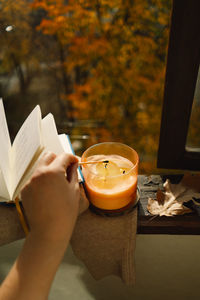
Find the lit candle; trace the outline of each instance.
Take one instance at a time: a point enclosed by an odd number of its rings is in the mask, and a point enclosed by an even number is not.
[[[136,201],[138,165],[138,155],[133,149],[126,145],[118,143],[101,143],[91,147],[85,151],[82,157],[82,162],[97,162],[83,165],[82,169],[86,187],[90,202],[96,207],[105,210],[113,210],[120,209]]]

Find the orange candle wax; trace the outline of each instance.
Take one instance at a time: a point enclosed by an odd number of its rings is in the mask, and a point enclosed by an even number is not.
[[[84,165],[82,170],[84,175],[86,188],[88,193],[89,199],[94,206],[101,209],[106,210],[112,210],[119,209],[125,207],[130,203],[136,201],[137,181],[137,170],[138,158],[137,154],[134,150],[127,146],[122,144],[116,143],[103,143],[94,146],[98,148],[98,145],[105,146],[99,150],[105,150],[106,154],[99,154],[95,151],[94,155],[87,156],[87,160],[83,157],[84,161],[95,161],[97,162],[96,164]],[[136,160],[130,159],[121,155],[117,154],[118,153],[123,154],[123,151],[116,151],[115,145],[121,146],[118,150],[124,147],[128,147],[130,151],[134,151],[135,156]],[[97,161],[110,161],[107,163],[102,163]],[[90,150],[88,154],[94,154]]]

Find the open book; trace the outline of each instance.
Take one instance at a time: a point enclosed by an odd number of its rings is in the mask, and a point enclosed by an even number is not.
[[[51,151],[58,155],[65,152],[74,154],[69,137],[64,134],[58,135],[53,115],[49,114],[44,118],[42,120],[40,106],[38,104],[27,118],[20,129],[15,138],[12,145],[10,138],[2,99],[0,99],[0,202],[14,200],[19,193],[23,185],[31,175],[38,159],[44,151]],[[78,170],[79,183],[83,179],[80,170]]]

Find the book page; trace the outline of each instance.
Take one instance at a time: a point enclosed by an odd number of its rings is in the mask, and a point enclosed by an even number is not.
[[[6,184],[4,178],[4,177],[1,170],[0,171],[0,202],[2,202],[6,201],[11,200],[10,197],[8,190],[6,186]]]
[[[64,152],[64,151],[59,138],[58,136],[57,129],[56,127],[54,118],[52,114],[48,114],[45,118],[42,119],[41,125],[42,131],[41,129],[42,135],[43,143],[45,150],[50,151],[58,155]]]
[[[75,155],[74,150],[73,150],[69,136],[65,134],[61,134],[60,133],[59,138],[62,144],[64,151],[64,152],[73,154],[74,155]],[[83,182],[84,180],[80,167],[78,167],[78,178],[79,182]]]
[[[32,160],[34,156],[39,150],[39,149],[43,147],[41,140],[41,113],[40,108],[38,104],[25,121],[19,131],[13,143],[12,150],[11,149],[12,155],[11,155],[13,179],[12,180],[11,188],[12,196],[21,179]]]
[[[0,167],[2,172],[2,176],[4,177],[6,184],[9,190],[9,188],[11,179],[10,176],[10,161],[11,143],[10,138],[8,130],[6,118],[2,99],[0,99]]]
[[[50,151],[58,155],[64,152],[74,154],[71,144],[71,143],[68,136],[64,134],[58,135],[56,126],[54,118],[52,114],[48,114],[43,120],[42,118],[42,132],[43,144],[45,148],[45,150]],[[79,182],[80,182],[84,181],[79,168],[78,173]]]
[[[38,150],[33,157],[25,172],[21,178],[16,188],[15,189],[14,193],[12,197],[12,199],[15,199],[18,195],[20,198],[20,193],[22,188],[31,177],[32,176],[34,171],[37,166],[38,162],[40,158],[44,153],[44,148],[39,148]]]

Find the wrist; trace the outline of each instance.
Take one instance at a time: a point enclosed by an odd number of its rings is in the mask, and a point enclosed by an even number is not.
[[[41,242],[43,241],[48,244],[54,243],[57,244],[67,244],[69,241],[71,237],[75,224],[77,218],[77,214],[72,214],[68,216],[63,216],[63,218],[59,219],[59,217],[54,220],[48,221],[47,223],[41,222],[37,223],[35,222],[30,224],[30,230],[29,234],[32,240],[36,242]]]
[[[26,239],[28,243],[33,245],[35,247],[48,248],[56,250],[62,249],[65,251],[69,242],[70,237],[66,236],[68,235],[63,236],[50,233],[41,231],[33,230],[35,231],[30,231]]]

